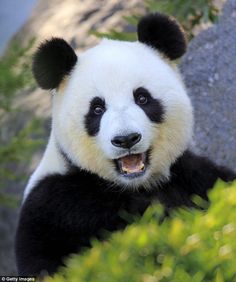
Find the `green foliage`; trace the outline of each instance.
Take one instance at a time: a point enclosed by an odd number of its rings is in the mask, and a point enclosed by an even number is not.
[[[120,32],[113,29],[112,28],[109,32],[105,32],[91,31],[90,34],[95,35],[97,37],[101,38],[105,38],[117,40],[128,41],[135,41],[136,35],[136,33],[126,32]]]
[[[189,38],[192,38],[194,35],[193,31],[195,27],[203,23],[213,22],[218,18],[219,11],[215,4],[213,0],[166,0],[145,0],[145,4],[147,13],[154,12],[159,12],[167,14],[173,16],[178,19],[178,20],[184,28]],[[93,31],[90,33],[98,37],[105,37],[111,39],[115,39],[129,41],[134,41],[137,39],[136,32],[130,32],[118,31],[114,29],[104,33],[96,31]],[[140,19],[141,15],[133,15],[124,17],[124,21],[132,26],[136,26],[139,19]]]
[[[214,0],[177,0],[173,1],[169,0],[170,1],[162,0],[145,0],[146,4],[151,12],[159,11],[167,14],[173,16],[178,19],[178,20],[184,28],[190,38],[194,35],[193,32],[194,27],[195,27],[202,23],[213,22],[217,19],[219,11],[216,6]]]
[[[14,166],[17,164],[22,163],[29,159],[29,158],[36,149],[42,142],[38,136],[42,133],[39,129],[41,126],[41,121],[35,118],[26,124],[24,128],[23,128],[5,144],[0,147],[0,162],[1,166],[0,175],[0,189],[3,184],[7,180],[16,180],[20,178],[15,174]],[[1,193],[0,195],[0,203],[1,201]],[[32,132],[35,132],[33,137]]]
[[[155,205],[147,210],[143,217],[133,224],[128,226],[123,232],[119,232],[113,233],[108,241],[102,243],[94,240],[92,249],[86,251],[80,255],[75,255],[68,259],[67,263],[68,267],[61,268],[60,272],[52,278],[48,277],[44,280],[47,282],[60,282],[64,281],[73,282],[145,282],[155,282],[159,281],[168,282],[208,282],[212,281],[219,282],[231,282],[236,281],[236,274],[235,270],[236,260],[236,182],[230,185],[226,184],[219,181],[209,195],[212,202],[207,211],[178,209],[170,218],[165,220],[161,225],[157,225],[161,214],[161,206]]]
[[[112,29],[107,32],[105,32],[91,31],[90,34],[94,35],[99,38],[106,38],[116,40],[130,41],[134,41],[137,40],[137,36],[136,32],[131,32],[119,31]],[[139,15],[133,15],[124,17],[123,16],[123,20],[127,23],[133,26],[136,26],[140,17]]]
[[[20,180],[22,176],[22,173],[16,172],[26,164],[33,151],[43,142],[39,139],[41,122],[35,118],[26,123],[23,128],[15,128],[15,125],[12,125],[11,116],[17,116],[21,110],[15,107],[15,98],[19,91],[26,88],[31,90],[33,86],[31,70],[31,62],[29,54],[28,54],[33,44],[33,40],[24,48],[20,47],[17,42],[13,42],[4,56],[0,60],[0,125],[2,129],[0,135],[0,185],[0,204],[11,204],[16,203],[14,199],[5,193],[3,193],[3,188],[9,185],[9,181],[16,180]],[[11,127],[13,127],[13,134],[9,132]],[[31,135],[33,131],[35,135]]]
[[[31,49],[33,43],[33,39],[25,48],[21,48],[17,42],[13,42],[6,53],[0,60],[0,115],[5,111],[11,111],[12,101],[18,90],[19,90],[30,84],[32,81],[31,69],[29,61],[29,57],[26,56],[28,51]]]

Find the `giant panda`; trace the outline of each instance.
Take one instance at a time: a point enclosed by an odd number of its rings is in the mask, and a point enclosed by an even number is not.
[[[39,165],[31,177],[25,190],[16,237],[15,247],[18,271],[20,275],[39,275],[43,273],[52,274],[64,263],[64,259],[70,254],[79,252],[90,245],[91,238],[102,238],[102,230],[115,231],[123,228],[128,224],[121,215],[122,210],[132,214],[142,215],[148,206],[154,201],[159,201],[164,207],[167,215],[174,208],[180,206],[195,207],[192,196],[198,195],[207,201],[207,192],[219,178],[225,181],[231,181],[236,178],[236,174],[227,168],[218,166],[206,158],[194,154],[190,149],[193,132],[193,109],[180,74],[174,62],[185,53],[186,47],[185,35],[176,20],[163,14],[155,13],[144,17],[138,22],[136,42],[103,39],[98,45],[78,55],[63,39],[53,38],[41,44],[35,54],[33,62],[33,72],[36,80],[41,88],[50,90],[52,95],[52,129],[46,150]]]

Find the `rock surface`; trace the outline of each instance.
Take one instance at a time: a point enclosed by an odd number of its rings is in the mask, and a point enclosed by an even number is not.
[[[143,14],[145,9],[144,5],[144,1],[136,0],[131,0],[127,1],[123,0],[109,0],[111,1],[101,0],[97,1],[93,0],[66,0],[68,1],[57,0],[47,1],[43,0],[39,0],[36,8],[28,21],[18,34],[17,37],[26,41],[35,37],[38,42],[53,37],[62,37],[70,43],[74,49],[82,50],[96,44],[99,40],[97,37],[88,34],[92,31],[107,32],[113,29],[120,30],[124,30],[127,26],[123,18],[124,16],[136,13]]]
[[[236,71],[236,0],[229,0],[224,7],[223,13],[219,20],[219,22],[193,39],[190,44],[187,53],[184,57],[181,64],[181,69],[184,76],[188,91],[193,103],[195,110],[195,143],[197,151],[206,155],[216,162],[229,166],[236,171],[236,78],[235,80]]]

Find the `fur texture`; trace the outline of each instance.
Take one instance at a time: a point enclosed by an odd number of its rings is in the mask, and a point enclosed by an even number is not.
[[[105,106],[105,100],[98,97],[94,97],[90,103],[90,104],[88,112],[85,117],[85,127],[87,131],[90,136],[94,136],[99,132],[101,119],[106,109]],[[99,108],[104,110],[104,112],[96,113],[96,109]]]
[[[77,57],[74,51],[68,43],[62,39],[58,38],[54,38],[47,41],[40,45],[37,51],[34,56],[33,62],[33,66],[32,70],[35,78],[40,87],[44,89],[52,89],[57,88],[62,81],[65,76],[68,75],[76,63],[77,61]]]
[[[186,41],[184,33],[181,27],[174,18],[158,13],[150,14],[145,17],[139,22],[138,27],[138,40],[155,48],[161,52],[169,58],[169,59],[174,60],[181,57],[185,53],[186,49]]]
[[[52,118],[52,137],[66,153],[75,165],[96,174],[105,179],[135,189],[142,185],[148,188],[154,182],[168,177],[170,165],[181,155],[191,142],[193,121],[192,107],[181,78],[176,67],[167,60],[163,59],[160,48],[155,51],[149,44],[137,42],[125,42],[110,40],[104,40],[99,44],[80,55],[77,63],[77,57],[69,45],[63,39],[53,39],[41,45],[36,53],[33,66],[35,77],[41,87],[50,89],[54,88]],[[143,175],[138,178],[128,179],[117,173],[113,160],[129,154],[141,154],[151,149],[150,164]],[[157,33],[160,27],[170,29],[170,33],[165,33],[167,38],[181,37],[179,27],[165,16],[157,15],[150,15],[148,22]],[[135,132],[143,137],[130,151],[113,146],[111,141],[117,136],[126,136]],[[48,165],[44,162],[45,167],[42,165],[34,172],[26,189],[25,195],[32,189],[34,182],[47,172]],[[95,116],[93,107],[95,96],[105,102],[105,111],[100,115]],[[138,105],[137,100],[137,92],[148,95],[149,103],[145,105]],[[50,151],[46,150],[43,160],[49,159]],[[138,30],[145,25],[146,17],[140,23]],[[65,166],[61,160],[59,168]],[[172,44],[172,40],[166,41]]]
[[[76,168],[71,167],[66,175],[56,174],[48,175],[40,181],[28,196],[22,208],[16,239],[16,253],[19,275],[38,275],[44,270],[51,274],[55,272],[58,266],[63,264],[64,257],[72,253],[76,253],[90,246],[90,239],[96,237],[101,240],[104,230],[112,231],[124,228],[127,223],[122,217],[122,209],[132,214],[142,214],[151,202],[158,200],[165,206],[167,213],[172,207],[183,206],[194,207],[191,197],[196,194],[207,200],[207,192],[214,184],[218,177],[228,182],[236,178],[234,173],[224,168],[216,166],[205,158],[199,157],[187,151],[172,165],[170,181],[153,187],[149,190],[141,189],[137,192],[126,190],[95,175]]]
[[[151,121],[156,123],[160,123],[164,121],[164,108],[161,102],[156,99],[154,99],[147,89],[141,87],[137,89],[133,93],[136,104],[140,106],[140,107],[146,114]],[[144,104],[140,104],[139,101],[140,96],[146,98],[146,103]]]
[[[53,97],[52,125],[55,138],[74,164],[112,182],[119,183],[136,190],[140,185],[150,186],[153,180],[168,177],[170,165],[186,148],[191,141],[193,121],[192,107],[184,86],[176,68],[169,64],[155,51],[144,44],[137,42],[123,42],[111,40],[103,40],[99,45],[90,49],[79,56],[79,64],[76,64],[65,84],[62,91],[57,91]],[[112,145],[111,141],[116,136],[128,135],[135,132],[142,135],[141,141],[134,146],[130,153],[142,153],[152,148],[152,154],[150,158],[150,165],[145,174],[137,179],[126,179],[117,174],[113,160],[126,155],[128,151]],[[141,87],[149,92],[153,103],[142,107],[135,102],[134,92]],[[94,116],[91,111],[91,103],[96,96],[104,101],[106,109],[102,116]]]

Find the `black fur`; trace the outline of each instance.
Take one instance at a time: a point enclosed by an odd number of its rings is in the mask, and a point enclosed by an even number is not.
[[[40,45],[37,51],[34,56],[33,61],[33,66],[32,68],[34,76],[39,86],[44,89],[53,89],[57,88],[64,77],[70,73],[72,69],[75,65],[77,61],[77,57],[74,51],[68,43],[62,39],[58,38],[54,38]]]
[[[96,113],[95,115],[94,109],[96,106],[100,106],[105,109],[105,101],[99,97],[94,97],[90,103],[90,107],[88,112],[85,117],[85,128],[87,132],[90,136],[94,136],[99,132],[100,124],[101,119],[103,114],[97,115]]]
[[[152,201],[159,200],[165,207],[167,212],[172,208],[179,206],[193,207],[192,196],[196,194],[207,200],[207,192],[219,177],[225,181],[231,181],[236,178],[236,174],[225,168],[216,166],[206,158],[199,157],[190,152],[186,151],[171,168],[171,177],[169,182],[155,187],[149,192],[142,189],[138,192],[128,190],[121,192],[121,187],[115,186],[93,174],[74,168],[65,175],[56,174],[47,176],[38,183],[30,193],[22,207],[16,238],[16,254],[18,270],[20,275],[39,275],[42,270],[47,270],[49,274],[54,273],[63,262],[64,258],[71,253],[79,252],[90,245],[90,239],[95,237],[102,239],[102,230],[114,231],[125,227],[127,223],[121,216],[121,211],[124,210],[132,214],[142,214]]]
[[[138,34],[138,40],[141,42],[151,46],[157,49],[161,52],[165,54],[169,59],[174,60],[181,57],[185,53],[186,49],[186,39],[183,31],[181,27],[175,19],[159,13],[153,13],[155,14],[150,14],[142,18],[138,24],[137,32]]]
[[[147,89],[141,87],[137,89],[133,92],[135,102],[137,103],[137,98],[141,95],[146,97],[147,99],[147,103],[143,105],[139,105],[146,114],[148,117],[152,122],[159,123],[163,122],[164,116],[164,107],[160,101],[153,98],[152,96]]]

